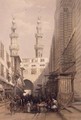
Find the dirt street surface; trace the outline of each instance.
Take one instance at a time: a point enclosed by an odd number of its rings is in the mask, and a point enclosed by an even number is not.
[[[0,107],[0,120],[62,120],[62,118],[56,113],[35,113],[37,114],[29,113],[21,113],[23,112],[12,114],[11,116],[11,114],[7,108],[5,107]]]

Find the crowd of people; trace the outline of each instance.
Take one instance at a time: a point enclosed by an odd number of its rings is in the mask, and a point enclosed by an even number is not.
[[[34,113],[40,112],[38,113],[43,112],[54,111],[58,111],[58,105],[57,100],[53,97],[47,97],[49,98],[44,97],[40,97],[29,95],[25,96],[20,96],[22,97],[18,96],[17,96],[12,99],[11,98],[10,105],[10,111],[11,113],[15,112],[13,113],[18,112],[26,112],[31,113],[29,112]]]

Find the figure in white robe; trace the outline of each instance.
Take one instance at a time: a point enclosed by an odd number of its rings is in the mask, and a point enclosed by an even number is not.
[[[29,101],[28,100],[27,107],[27,111],[28,113],[31,112],[31,105]]]

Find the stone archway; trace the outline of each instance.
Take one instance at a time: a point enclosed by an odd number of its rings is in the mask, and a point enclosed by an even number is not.
[[[25,83],[24,90],[31,90],[31,92],[33,92],[33,88],[34,88],[33,84],[30,80],[26,79],[25,78],[24,83]]]

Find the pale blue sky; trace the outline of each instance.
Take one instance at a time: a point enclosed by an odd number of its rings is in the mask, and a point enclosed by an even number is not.
[[[44,56],[47,57],[49,56],[49,52],[52,38],[54,29],[54,18],[55,6],[55,2],[56,0],[23,0],[0,0],[0,41],[1,39],[6,46],[6,48],[7,50],[10,43],[9,35],[11,32],[11,28],[12,16],[14,15],[16,19],[17,27],[17,32],[19,36],[18,41],[19,39],[20,51],[21,57],[33,57],[35,56],[34,51],[35,38],[36,28],[37,17],[40,16],[41,16],[42,20],[42,27],[43,39],[43,43],[45,47],[44,48]]]

